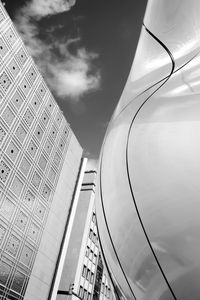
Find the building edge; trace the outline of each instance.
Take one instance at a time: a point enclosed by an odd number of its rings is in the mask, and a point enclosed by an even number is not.
[[[87,162],[88,159],[83,157],[81,161],[79,172],[76,183],[74,191],[69,209],[68,215],[64,232],[56,265],[52,282],[49,293],[48,300],[56,300],[57,294],[64,265],[65,259],[67,252],[69,241],[73,224],[77,206],[80,193],[83,179]]]

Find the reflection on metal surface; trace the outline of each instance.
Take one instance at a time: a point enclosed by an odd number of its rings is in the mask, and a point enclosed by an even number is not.
[[[200,206],[200,94],[200,0],[149,0],[135,58],[126,85],[108,128],[102,149],[99,170],[99,181],[97,205],[97,213],[100,236],[103,251],[114,279],[118,284],[120,290],[127,299],[148,300],[178,300],[199,299],[200,291],[199,279],[200,275],[200,220],[199,216]]]

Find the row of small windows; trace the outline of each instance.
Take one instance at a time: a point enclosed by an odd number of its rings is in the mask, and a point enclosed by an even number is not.
[[[97,260],[97,256],[87,245],[86,253],[86,257],[90,258],[88,259],[91,260],[95,265]]]
[[[98,237],[97,234],[94,233],[92,229],[90,229],[89,236],[89,237],[92,241],[95,245],[98,241]]]
[[[82,286],[80,286],[79,293],[79,297],[83,299],[84,300],[91,300],[91,293],[89,293],[85,288],[84,290]]]
[[[101,289],[101,293],[103,293],[108,299],[110,296],[110,288],[106,285],[103,283],[102,282]]]
[[[92,284],[93,284],[94,280],[94,273],[84,265],[83,268],[82,272],[82,276]]]

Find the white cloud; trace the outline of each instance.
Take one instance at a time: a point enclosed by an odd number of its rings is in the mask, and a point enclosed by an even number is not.
[[[100,72],[95,69],[94,62],[98,57],[97,53],[89,52],[83,47],[77,47],[81,39],[79,37],[65,41],[53,40],[47,43],[39,38],[39,33],[38,20],[46,16],[62,12],[67,11],[75,4],[75,0],[32,0],[18,11],[15,17],[15,23],[27,48],[32,56],[35,60],[44,76],[49,86],[54,92],[55,94],[63,99],[79,101],[81,96],[88,92],[96,90],[100,87]],[[73,42],[76,46],[77,50],[73,55],[69,49]],[[50,35],[55,28],[52,24]],[[63,28],[60,23],[56,28]]]
[[[37,37],[38,31],[37,26],[33,23],[30,22],[30,20],[29,16],[22,13],[22,11],[19,12],[21,13],[18,13],[15,20],[15,24],[19,32],[21,37],[26,45],[27,48],[30,54],[35,58],[39,57],[40,54],[45,50],[47,45],[39,39]]]
[[[32,0],[26,5],[22,8],[23,12],[24,13],[29,16],[34,18],[39,19],[46,16],[61,13],[67,11],[71,9],[71,7],[75,5],[76,0]]]
[[[95,72],[95,75],[90,73],[91,65],[91,61],[97,56],[92,53],[86,52],[85,48],[80,48],[75,56],[70,54],[69,52],[65,54],[65,61],[52,64],[50,62],[47,66],[48,70],[51,74],[53,78],[49,78],[49,83],[58,96],[62,97],[69,96],[74,99],[79,100],[79,97],[90,90],[94,90],[99,88],[100,80],[100,76],[99,72]]]

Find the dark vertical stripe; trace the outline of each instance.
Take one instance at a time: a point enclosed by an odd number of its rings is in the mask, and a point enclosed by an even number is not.
[[[168,77],[170,77],[173,72],[175,68],[175,62],[174,58],[172,54],[165,44],[157,37],[146,27],[144,23],[143,24],[143,25],[146,31],[161,45],[165,50],[169,56],[171,60],[172,64],[171,72],[170,73]]]
[[[138,208],[131,183],[129,169],[128,154],[128,150],[130,134],[133,124],[138,114],[142,108],[155,93],[167,82],[173,73],[175,66],[175,64],[173,56],[167,47],[152,33],[147,29],[145,25],[144,26],[147,31],[166,51],[171,59],[172,65],[171,71],[169,75],[165,81],[142,103],[136,112],[132,120],[129,128],[127,141],[126,148],[126,163],[127,175],[130,189],[135,208],[143,231],[148,243],[155,260],[166,283],[174,299],[177,300],[177,299],[168,281],[156,255],[148,236],[144,225]]]
[[[102,187],[102,180],[101,182],[102,174],[102,160],[101,158],[100,165],[100,176],[99,174],[100,180],[100,192],[101,202],[103,213],[105,223],[109,237],[111,243],[118,262],[122,272],[124,276],[125,280],[127,283],[132,295],[133,295],[134,299],[137,300],[135,295],[130,284],[123,268],[121,262],[119,258],[113,241],[112,238],[109,227],[108,225],[103,202]]]

